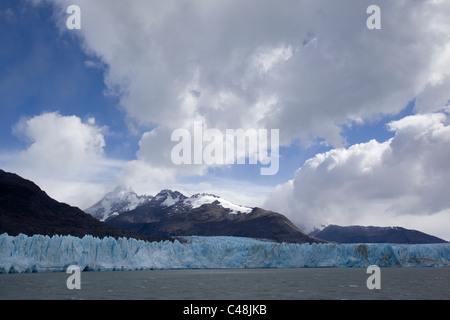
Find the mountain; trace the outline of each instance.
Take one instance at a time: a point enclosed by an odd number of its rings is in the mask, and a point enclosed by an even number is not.
[[[104,221],[111,225],[146,235],[161,236],[188,236],[192,235],[203,236],[233,236],[265,239],[280,242],[307,243],[326,242],[307,235],[299,229],[289,220],[281,214],[259,208],[252,208],[235,204],[216,195],[201,193],[188,197],[177,191],[165,189],[153,197],[149,197],[144,201],[131,210],[125,210],[118,212],[107,211],[105,206],[102,214],[109,217]],[[109,198],[109,203],[116,203],[117,207],[121,207],[123,202]],[[92,207],[85,211],[92,212]],[[103,203],[104,198],[98,202]]]
[[[198,193],[188,198],[180,192],[166,189],[161,191],[154,197],[146,195],[140,196],[135,193],[130,187],[122,186],[118,186],[115,190],[105,195],[102,199],[92,206],[83,210],[99,220],[104,221],[125,212],[131,211],[146,203],[151,207],[169,208],[167,214],[184,212],[199,207],[204,204],[210,204],[216,201],[224,208],[229,209],[231,213],[248,213],[252,211],[252,208],[247,207],[234,204],[216,195],[204,193]]]
[[[415,230],[411,230],[400,227],[387,227],[365,226],[345,226],[329,225],[323,229],[314,231],[309,235],[332,242],[345,243],[386,243],[409,244],[445,243],[446,241],[431,235]]]
[[[122,237],[133,238],[147,240],[159,240],[163,238],[153,238],[116,227],[111,226],[94,218],[77,207],[73,207],[67,204],[58,202],[50,197],[34,183],[19,176],[13,173],[6,172],[0,169],[0,234],[5,233],[14,236],[21,233],[31,236],[35,234],[47,235],[51,236],[56,235],[70,235],[80,237],[87,235],[102,237],[110,236],[115,238]]]
[[[104,221],[112,216],[118,215],[119,213],[132,210],[138,206],[152,199],[152,196],[139,196],[129,187],[121,185],[111,192],[107,194],[98,202],[92,206],[84,210],[87,213],[91,214],[95,218],[101,221]]]

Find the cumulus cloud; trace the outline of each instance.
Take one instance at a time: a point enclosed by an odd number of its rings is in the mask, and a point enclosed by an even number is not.
[[[448,160],[450,156],[450,135],[449,116],[444,113],[431,113],[406,117],[388,124],[389,129],[395,131],[395,137],[382,143],[374,140],[367,143],[357,144],[346,149],[341,148],[317,155],[307,161],[295,174],[294,179],[278,186],[265,203],[266,206],[285,214],[297,224],[310,231],[314,228],[330,224],[350,225],[355,224],[393,225],[397,223],[421,230],[425,227],[449,240],[450,234],[441,225],[447,226],[450,221],[450,200],[447,193],[450,187],[450,164]],[[428,222],[426,227],[420,223],[422,218]]]
[[[281,144],[288,146],[295,140],[324,139],[336,149],[308,160],[296,173],[294,179],[276,188],[269,203],[307,229],[322,223],[340,223],[366,221],[371,217],[442,217],[449,204],[443,194],[448,186],[448,118],[443,111],[449,104],[450,66],[450,1],[378,1],[381,11],[381,30],[368,30],[366,26],[367,8],[372,1],[283,1],[259,0],[195,1],[187,2],[160,0],[151,1],[67,0],[29,0],[34,3],[45,2],[54,4],[56,24],[66,33],[67,6],[74,4],[81,6],[82,29],[76,32],[86,53],[105,65],[104,78],[108,93],[117,95],[122,109],[134,128],[144,125],[153,128],[141,136],[137,158],[126,165],[122,175],[126,179],[177,179],[179,174],[201,174],[207,172],[206,167],[174,167],[170,159],[170,133],[176,128],[191,128],[194,121],[202,121],[206,127],[222,130],[229,128],[255,128],[280,129]],[[412,100],[416,100],[415,109],[417,115],[390,123],[389,128],[395,132],[395,138],[384,142],[371,141],[344,149],[346,142],[341,133],[343,125],[356,121],[361,123],[381,114],[397,114]],[[81,160],[68,159],[68,165],[77,166],[88,157],[101,157],[101,138],[91,130]]]
[[[86,52],[100,58],[108,67],[105,73],[105,82],[110,93],[119,94],[121,108],[137,123],[149,123],[166,130],[192,125],[193,120],[203,120],[208,128],[279,128],[282,143],[289,145],[293,139],[323,138],[336,147],[344,145],[346,140],[341,136],[341,125],[356,119],[366,119],[381,114],[396,114],[415,97],[421,109],[427,112],[437,111],[446,105],[450,97],[448,93],[450,46],[450,24],[447,18],[450,11],[450,3],[442,1],[379,1],[382,12],[381,30],[368,30],[366,25],[368,1],[319,1],[312,0],[296,2],[254,1],[194,1],[190,2],[164,1],[47,0],[58,8],[58,25],[64,30],[67,17],[65,10],[70,3],[80,5],[82,12],[82,29],[79,33]],[[154,152],[146,149],[144,142],[141,153]]]
[[[89,118],[85,123],[78,116],[64,116],[56,112],[49,112],[22,120],[13,127],[13,133],[27,144],[25,149],[12,152],[7,156],[2,157],[2,167],[7,170],[15,172],[38,183],[45,191],[58,200],[66,202],[83,207],[95,197],[100,197],[105,191],[105,184],[116,176],[125,162],[108,159],[104,156],[105,139],[104,135],[107,128],[95,125],[95,119]]]
[[[44,113],[44,114],[20,121],[16,126],[14,130],[15,134],[23,138],[31,143],[29,147],[21,153],[21,161],[31,161],[36,165],[41,166],[45,166],[49,172],[54,171],[60,173],[61,167],[65,170],[78,170],[91,160],[101,158],[105,144],[104,136],[101,128],[95,126],[92,119],[88,119],[88,123],[83,123],[79,117],[75,116],[62,116],[57,113]]]

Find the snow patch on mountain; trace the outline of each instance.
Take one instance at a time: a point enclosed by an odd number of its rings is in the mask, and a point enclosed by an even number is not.
[[[211,204],[217,201],[219,205],[224,208],[229,209],[231,214],[244,213],[250,213],[253,209],[253,208],[237,205],[233,203],[215,195],[203,193],[202,194],[198,193],[183,201],[184,203],[189,205],[193,208],[197,208],[204,204]]]
[[[175,204],[180,200],[179,197],[174,198],[172,197],[167,197],[162,204],[164,206],[169,207]]]
[[[166,189],[161,191],[154,197],[153,202],[162,206],[167,207],[173,206],[186,198],[184,195],[177,191],[174,191]]]
[[[120,185],[111,192],[107,194],[98,202],[92,206],[84,210],[85,212],[90,214],[94,217],[101,221],[104,221],[110,217],[120,214],[122,212],[129,211],[134,209],[146,202],[151,200],[152,196],[140,196],[135,193],[132,188]]]
[[[166,189],[162,190],[154,196],[139,196],[129,187],[119,186],[94,205],[84,211],[90,214],[99,220],[104,221],[111,217],[127,211],[133,210],[145,203],[149,202],[156,206],[160,206],[168,208],[177,206],[177,212],[183,207],[190,209],[194,209],[206,204],[211,204],[215,202],[224,208],[229,209],[231,214],[235,214],[242,213],[246,214],[251,212],[253,208],[248,207],[235,204],[216,195],[204,193],[198,193],[188,198],[180,192]]]

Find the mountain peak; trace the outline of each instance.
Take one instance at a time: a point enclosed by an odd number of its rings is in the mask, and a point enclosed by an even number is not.
[[[155,198],[161,197],[172,196],[184,196],[183,194],[178,191],[174,191],[169,189],[163,189],[157,194],[156,194]]]
[[[163,206],[168,207],[169,207],[187,198],[186,196],[181,193],[177,191],[173,191],[168,189],[163,189],[165,190],[161,190],[154,198],[154,201]]]
[[[89,234],[96,237],[112,236],[117,238],[120,237],[132,237],[138,239],[151,239],[149,237],[122,229],[115,228],[94,218],[80,209],[58,201],[50,197],[33,182],[23,178],[16,174],[7,172],[0,169],[0,234],[5,233],[15,236],[21,233],[28,235],[39,234],[52,236],[55,235],[70,235],[78,237],[82,237]]]
[[[135,193],[133,189],[130,187],[123,184],[121,184],[117,186],[112,192],[112,193],[116,193],[127,192]]]
[[[98,210],[99,216],[104,217],[105,221],[112,226],[117,226],[149,236],[187,236],[191,235],[255,237],[272,241],[304,243],[321,242],[325,241],[310,237],[304,233],[285,217],[277,213],[235,204],[216,195],[208,193],[198,193],[188,197],[179,192],[164,188],[153,197],[147,197],[145,202],[139,203],[132,210],[127,210],[127,201],[115,203],[113,197],[107,201],[102,200],[92,210]]]
[[[220,197],[214,194],[208,193],[197,193],[193,195],[190,197],[194,199],[196,198],[205,197],[210,196],[208,197],[220,198]]]
[[[154,196],[140,196],[135,193],[132,188],[124,185],[119,185],[113,191],[106,194],[102,199],[92,206],[83,210],[101,221],[105,221],[111,217],[117,216],[122,213],[132,211],[143,204],[148,203],[152,206],[157,206],[169,209],[169,213],[178,213],[197,208],[205,204],[215,204],[224,208],[231,214],[238,214],[240,213],[247,214],[251,212],[253,208],[235,204],[216,195],[209,193],[196,193],[189,198],[180,192],[167,189],[163,189]]]
[[[235,204],[216,195],[207,193],[198,193],[185,200],[185,203],[189,205],[193,208],[197,208],[204,204],[211,204],[217,202],[217,204],[221,206],[226,209],[229,209],[230,213],[234,214],[243,213],[249,213],[254,209],[252,208]]]
[[[121,212],[133,210],[134,209],[145,202],[150,200],[152,198],[148,196],[140,196],[135,193],[132,188],[124,185],[118,185],[113,191],[106,194],[102,199],[92,206],[84,210],[85,212],[90,214],[99,220],[104,221],[108,219],[109,217],[120,214]]]

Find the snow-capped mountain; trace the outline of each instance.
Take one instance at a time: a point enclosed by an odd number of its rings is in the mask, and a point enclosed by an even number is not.
[[[179,192],[166,189],[161,191],[153,197],[140,198],[128,188],[124,192],[113,192],[85,211],[102,219],[110,225],[133,231],[148,236],[188,236],[192,235],[205,236],[236,236],[266,239],[281,242],[311,243],[324,241],[307,235],[300,230],[283,215],[259,208],[253,208],[235,204],[216,195],[205,193],[198,193],[188,197]],[[140,200],[128,201],[123,201],[130,198]]]
[[[230,214],[250,213],[252,208],[235,204],[216,195],[204,193],[198,193],[188,197],[179,192],[166,189],[162,190],[156,196],[141,195],[137,195],[132,188],[121,185],[117,187],[114,191],[108,193],[102,199],[92,206],[83,210],[99,220],[104,221],[125,212],[131,211],[146,203],[153,207],[167,208],[167,214],[178,213],[197,208],[204,204],[211,204],[217,201],[220,206],[228,210]]]
[[[217,202],[218,205],[229,211],[230,214],[248,213],[252,212],[252,208],[235,204],[216,195],[205,193],[198,193],[188,197],[177,191],[165,189],[158,193],[151,201],[153,205],[159,205],[168,208],[168,214],[174,213],[185,212],[185,211],[197,208],[205,204],[211,204]]]
[[[106,223],[94,218],[77,207],[73,207],[65,203],[61,203],[47,195],[40,187],[33,182],[13,173],[7,172],[0,169],[0,233],[7,233],[11,235],[25,234],[30,236],[36,234],[52,236],[55,235],[69,235],[82,237],[86,235],[91,235],[97,237],[103,237],[107,236],[118,237],[132,237],[137,239],[156,240],[160,240],[164,238],[152,238],[126,230],[114,227]]]
[[[183,204],[183,202],[187,197],[179,192],[178,191],[174,191],[167,189],[165,189],[161,191],[153,198],[153,204],[158,205],[165,207],[170,207],[174,205],[179,205]]]
[[[130,211],[141,205],[146,202],[150,201],[153,197],[144,195],[142,196],[137,195],[131,188],[126,186],[120,185],[111,192],[105,195],[102,199],[92,206],[84,210],[85,212],[90,214],[97,219],[101,221],[104,221],[113,216],[115,216],[123,212]]]
[[[189,198],[184,200],[184,205],[190,205],[193,209],[199,207],[204,204],[211,204],[217,201],[219,205],[224,208],[229,209],[231,214],[248,213],[252,212],[252,208],[239,205],[233,203],[222,198],[212,194],[203,193],[199,193],[194,195]]]

